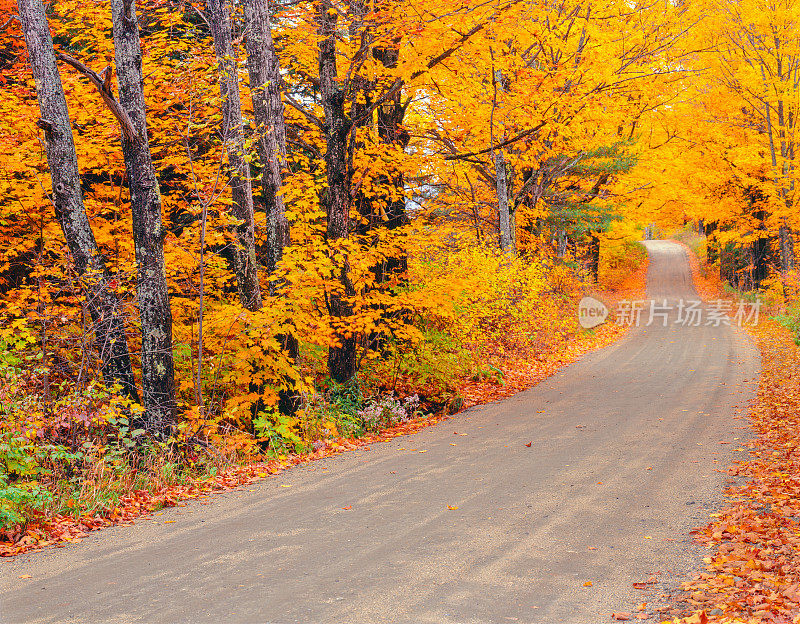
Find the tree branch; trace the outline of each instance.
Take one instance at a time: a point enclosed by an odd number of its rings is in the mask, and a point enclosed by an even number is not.
[[[417,70],[410,75],[409,80],[410,82],[446,60],[459,49],[476,34],[482,30],[487,26],[487,22],[483,22],[476,25],[471,29],[465,33],[450,47],[428,61],[424,69]],[[397,91],[402,88],[405,82],[402,78],[398,77],[394,81],[373,103],[359,118],[353,120],[353,127],[355,127],[366,119],[370,119],[374,111],[390,98],[394,96]],[[506,7],[502,8],[499,13],[522,1],[523,0],[512,0]]]
[[[300,113],[319,128],[323,128],[324,126],[323,122],[316,116],[306,110],[284,90],[283,96],[286,103]]]
[[[474,156],[481,155],[506,146],[537,132],[546,125],[546,121],[541,121],[539,124],[514,136],[502,142],[481,150],[464,154],[458,154],[445,157],[445,160],[465,160]]]
[[[71,56],[58,52],[56,54],[57,59],[67,63],[89,79],[97,89],[106,105],[118,121],[121,127],[123,134],[128,141],[135,143],[139,143],[139,138],[138,134],[135,130],[131,120],[127,113],[115,98],[111,90],[111,67],[106,67],[102,74],[98,74]]]

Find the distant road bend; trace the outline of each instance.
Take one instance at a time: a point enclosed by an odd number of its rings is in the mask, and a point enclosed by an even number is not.
[[[420,433],[307,465],[245,489],[216,496],[210,504],[173,509],[130,527],[114,527],[91,535],[81,544],[2,561],[0,622],[141,623],[210,622],[295,623],[492,623],[508,622],[590,624],[610,621],[611,611],[632,611],[643,596],[631,586],[655,574],[667,586],[699,561],[687,535],[719,502],[726,468],[744,423],[732,417],[744,409],[758,371],[758,354],[741,330],[729,327],[635,327],[617,344],[587,356],[535,387],[498,403],[470,409]],[[649,241],[648,296],[658,299],[696,298],[685,253],[676,243]]]

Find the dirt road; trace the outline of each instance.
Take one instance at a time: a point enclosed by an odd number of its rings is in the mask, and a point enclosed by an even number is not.
[[[699,561],[686,535],[719,503],[727,467],[748,433],[734,416],[743,412],[758,370],[758,354],[741,330],[723,326],[687,327],[657,324],[632,329],[618,344],[590,355],[536,387],[506,401],[468,410],[424,432],[293,470],[250,487],[137,522],[133,527],[115,527],[92,535],[79,544],[0,562],[2,592],[0,622],[97,622],[486,623],[511,622],[589,624],[610,621],[611,611],[632,611],[645,595],[631,585],[656,574],[664,587]],[[675,244],[650,241],[649,296],[659,299],[696,298],[684,252]]]

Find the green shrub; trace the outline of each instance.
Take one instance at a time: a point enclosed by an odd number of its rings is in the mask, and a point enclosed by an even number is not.
[[[45,489],[40,486],[37,480],[39,476],[48,472],[39,464],[46,449],[38,448],[24,436],[7,431],[0,431],[0,528],[7,529],[26,522],[52,500],[52,495]]]
[[[773,317],[774,320],[788,329],[793,335],[795,344],[800,346],[800,309],[789,309],[786,314],[780,315]]]

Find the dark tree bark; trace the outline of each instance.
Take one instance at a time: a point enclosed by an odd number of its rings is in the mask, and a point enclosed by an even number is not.
[[[355,71],[347,88],[351,101],[350,116],[355,126],[366,127],[372,124],[373,111],[376,115],[378,136],[384,144],[403,149],[407,146],[410,137],[402,125],[405,110],[401,103],[402,83],[381,96],[382,104],[376,108],[373,101],[379,92],[378,81],[367,79]],[[357,193],[355,201],[361,219],[356,231],[361,235],[367,235],[370,231],[380,227],[394,229],[406,224],[404,177],[402,171],[392,171],[376,176],[377,187],[391,189],[380,195],[368,197],[362,192]],[[351,41],[358,39],[360,46],[359,51],[352,63],[361,65],[369,53],[387,69],[395,69],[399,59],[399,39],[388,46],[372,46],[374,26],[370,23],[369,12],[363,0],[351,0],[349,7],[352,20],[349,27]],[[397,257],[390,257],[373,268],[377,284],[387,283],[393,275],[404,281],[407,273],[407,259],[404,253]],[[349,161],[355,156],[355,151],[364,146],[355,141],[355,133],[351,132]],[[380,10],[380,2],[377,7],[372,10]]]
[[[600,253],[600,239],[597,232],[590,232],[589,237],[589,273],[593,283],[598,283],[599,279]]]
[[[261,178],[262,193],[267,219],[266,229],[267,239],[267,265],[270,272],[274,271],[290,241],[289,226],[280,189],[286,162],[284,107],[281,97],[282,82],[279,63],[271,33],[268,0],[244,0],[245,42],[247,54],[247,63],[253,103],[253,110],[258,136],[256,147],[262,169]]]
[[[45,134],[47,156],[53,188],[52,200],[86,297],[86,304],[93,322],[96,341],[104,382],[109,385],[119,384],[124,395],[138,402],[120,303],[109,285],[109,276],[98,248],[84,207],[78,166],[68,109],[60,77],[44,7],[41,0],[19,0],[18,9],[35,81],[41,116],[39,123]]]
[[[410,140],[410,136],[403,125],[405,113],[405,108],[401,102],[402,84],[377,110],[377,127],[379,136],[385,143],[405,150]],[[390,183],[395,189],[393,195],[386,198],[386,218],[384,225],[389,229],[396,229],[407,224],[409,220],[406,212],[405,183],[402,170],[384,178],[384,183]],[[408,266],[407,254],[402,254],[396,257],[389,257],[381,268],[381,273],[378,277],[379,283],[388,281],[393,276],[397,276],[403,281],[407,280]],[[399,41],[397,46],[373,48],[373,56],[387,69],[395,69],[399,61]]]
[[[283,256],[284,249],[290,245],[290,228],[286,214],[285,205],[280,190],[286,165],[286,136],[284,110],[281,94],[283,82],[281,77],[279,59],[276,53],[271,31],[268,0],[244,0],[245,43],[252,101],[258,139],[256,145],[257,155],[261,165],[261,187],[266,216],[266,262],[269,272],[273,273]],[[296,338],[289,333],[277,336],[286,355],[294,361],[298,356],[299,346]],[[298,399],[288,390],[282,390],[279,394],[279,410],[283,413],[294,413],[298,407]],[[271,294],[275,294],[282,285],[271,276],[269,284]]]
[[[707,265],[711,265],[718,261],[720,252],[719,245],[716,239],[715,233],[717,230],[717,222],[709,222],[704,225],[706,240],[706,261]]]
[[[233,264],[236,275],[240,301],[247,310],[261,309],[262,301],[256,261],[253,195],[249,166],[244,157],[244,140],[242,128],[242,113],[236,60],[232,41],[229,3],[225,0],[207,0],[216,54],[219,64],[219,77],[223,119],[222,129],[230,170],[230,183],[233,202],[233,212],[239,223],[234,229],[238,244],[233,252]]]
[[[350,101],[350,115],[354,128],[349,135],[348,162],[353,170],[351,175],[355,175],[355,168],[352,164],[357,152],[365,147],[364,141],[357,138],[357,129],[370,127],[372,119],[371,108],[376,82],[367,78],[356,70],[350,77],[348,84],[343,86],[346,91],[345,98]],[[361,65],[370,50],[371,26],[365,22],[366,7],[363,0],[350,0],[349,5],[349,20],[348,33],[351,42],[359,40],[359,48],[351,65]],[[382,219],[374,198],[360,190],[355,193],[354,203],[360,217],[354,229],[361,236],[367,237],[369,233],[381,224]],[[375,236],[373,242],[377,241]]]
[[[132,137],[123,132],[122,147],[129,182],[137,274],[137,290],[142,332],[142,382],[145,413],[136,424],[155,434],[166,435],[174,424],[176,407],[174,393],[174,365],[172,347],[172,320],[166,280],[163,250],[164,228],[162,224],[161,197],[149,147],[143,86],[142,58],[135,0],[111,0],[115,57],[119,86],[119,102],[129,117],[134,133]]]
[[[325,115],[324,130],[326,141],[325,161],[328,187],[325,201],[327,216],[327,240],[332,241],[348,237],[350,224],[349,217],[351,188],[351,173],[348,163],[348,139],[351,123],[344,110],[345,94],[337,75],[336,60],[336,38],[337,14],[329,0],[323,0],[317,3],[317,18],[322,39],[319,44],[320,91]],[[338,330],[337,335],[338,345],[329,349],[328,364],[331,377],[338,382],[346,382],[354,376],[356,369],[356,338]],[[328,304],[335,322],[352,315],[352,309],[346,299],[354,295],[353,287],[350,281],[348,261],[346,257],[339,260],[338,274],[342,290],[330,292]]]
[[[781,272],[783,275],[795,269],[795,258],[794,241],[792,232],[784,220],[779,229],[779,244]]]

